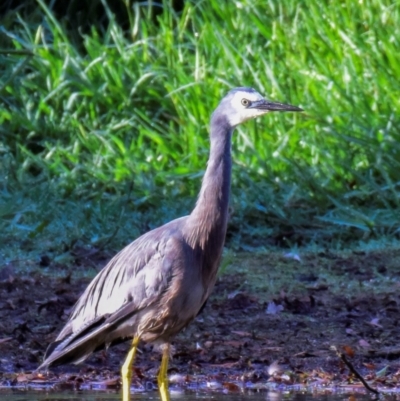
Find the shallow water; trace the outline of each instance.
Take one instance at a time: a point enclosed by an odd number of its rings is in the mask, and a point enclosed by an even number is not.
[[[207,394],[185,393],[171,393],[171,401],[276,401],[368,401],[375,400],[371,395],[359,393],[349,393],[327,392],[323,393],[275,391],[268,391],[260,393],[230,394]],[[119,392],[113,392],[75,391],[61,392],[22,390],[0,390],[0,401],[87,401],[121,401],[121,396]],[[132,394],[131,401],[159,401],[160,399],[157,393]],[[397,396],[392,396],[387,399],[394,400],[398,400]]]

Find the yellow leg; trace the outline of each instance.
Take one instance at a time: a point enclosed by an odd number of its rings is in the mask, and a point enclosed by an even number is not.
[[[125,361],[121,369],[121,373],[123,392],[123,401],[130,401],[130,389],[132,374],[132,365],[135,358],[137,347],[139,343],[139,337],[134,337],[132,344]]]
[[[162,401],[169,401],[168,381],[167,376],[168,365],[169,353],[169,344],[166,344],[166,345],[163,351],[161,364],[159,373],[157,378],[161,400]]]

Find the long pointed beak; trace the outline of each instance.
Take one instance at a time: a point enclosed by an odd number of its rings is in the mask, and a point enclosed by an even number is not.
[[[264,99],[262,100],[256,101],[251,104],[250,108],[253,108],[261,110],[272,111],[289,111],[300,112],[304,110],[300,108],[292,105],[269,101],[269,100]]]

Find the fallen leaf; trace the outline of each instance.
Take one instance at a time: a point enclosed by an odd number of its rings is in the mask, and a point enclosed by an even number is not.
[[[34,377],[32,376],[34,375],[30,374],[21,373],[17,375],[17,382],[25,382],[29,381]]]
[[[347,345],[345,345],[342,347],[345,353],[345,354],[351,358],[353,358],[355,354],[355,352],[353,348]]]
[[[388,368],[388,366],[386,366],[377,372],[376,373],[376,377],[380,378],[385,376],[387,372]]]
[[[185,374],[177,373],[173,373],[168,376],[168,379],[169,383],[177,384],[181,384],[189,381],[189,379],[187,375]]]
[[[101,381],[92,381],[89,383],[93,386],[101,387],[106,388],[113,388],[120,387],[120,379],[118,378],[111,378],[113,379],[108,379]]]
[[[243,331],[232,331],[232,333],[242,337],[251,337],[252,335],[251,333]]]
[[[273,315],[277,314],[283,310],[285,308],[281,305],[279,305],[275,304],[272,300],[272,302],[269,302],[268,305],[266,312],[266,314],[270,314]]]
[[[245,344],[241,341],[237,341],[231,340],[233,341],[228,341],[224,342],[224,344],[230,346],[234,348],[239,348],[243,346]]]
[[[243,293],[239,290],[235,290],[237,291],[234,291],[229,294],[228,294],[227,298],[229,299],[233,299],[238,295]]]
[[[268,367],[267,372],[268,370],[268,374],[272,376],[273,375],[277,373],[281,370],[280,366],[277,361],[273,361]]]
[[[291,253],[286,253],[285,252],[284,257],[287,258],[293,259],[299,262],[301,262],[301,258],[299,254],[290,252]]]
[[[373,326],[381,328],[382,328],[384,327],[380,324],[379,323],[380,318],[379,320],[379,318],[375,318],[373,319],[369,322],[368,323]]]
[[[362,347],[366,348],[370,347],[370,345],[366,340],[362,339],[359,340],[359,345]]]
[[[303,358],[310,357],[314,357],[319,356],[315,353],[314,353],[307,351],[303,351],[299,353],[292,355],[295,357],[299,357]]]
[[[229,392],[238,392],[240,391],[240,387],[237,384],[230,382],[226,383],[223,383],[223,387]]]

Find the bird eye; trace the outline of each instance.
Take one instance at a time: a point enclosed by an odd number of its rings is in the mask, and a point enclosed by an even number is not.
[[[250,102],[248,99],[243,98],[241,101],[242,105],[246,107],[249,106]]]

